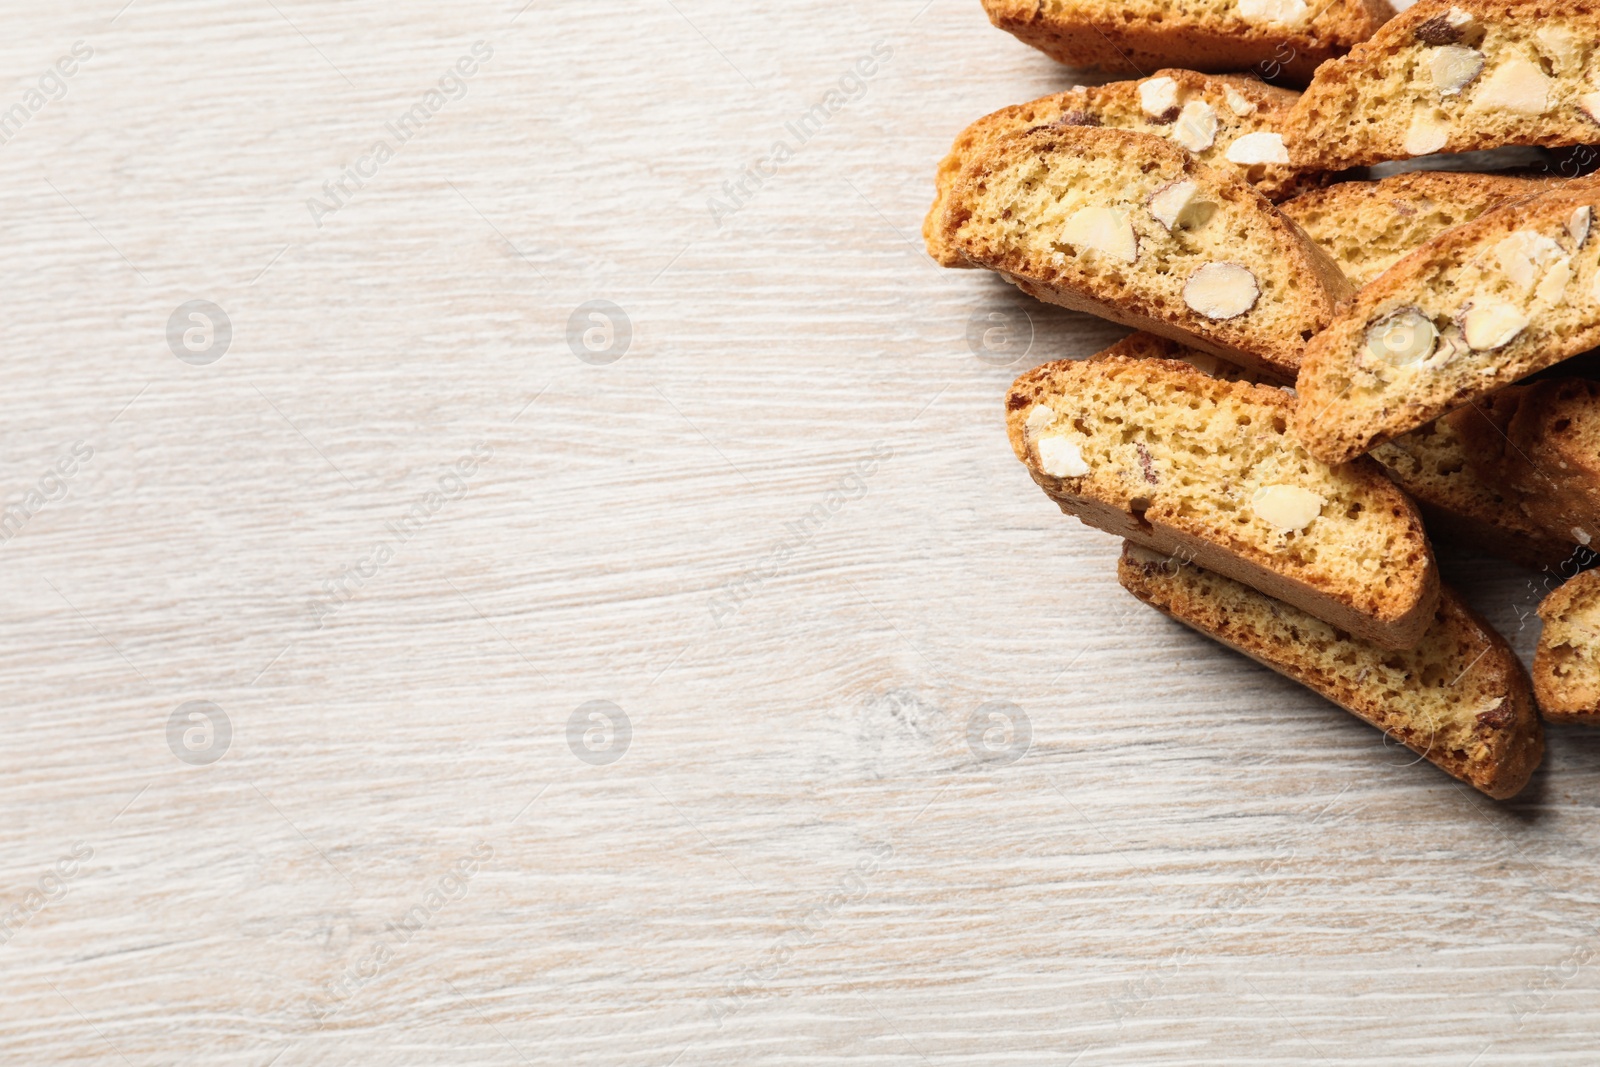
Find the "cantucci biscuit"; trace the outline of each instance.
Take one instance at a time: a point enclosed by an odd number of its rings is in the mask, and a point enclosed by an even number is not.
[[[1504,438],[1471,407],[1444,417],[1372,450],[1370,455],[1419,508],[1429,537],[1476,548],[1537,568],[1558,565],[1572,557],[1579,547],[1569,534],[1566,540],[1529,519],[1499,471],[1482,477],[1478,472],[1485,458],[1502,454]],[[1131,335],[1101,354],[1135,358],[1181,360],[1212,376],[1232,380],[1256,380],[1240,367],[1166,339],[1142,332]],[[1500,436],[1500,446],[1456,430],[1457,420],[1468,418],[1482,425],[1488,434]],[[1510,387],[1489,400],[1520,390]]]
[[[1458,430],[1457,415],[1482,421],[1475,410],[1468,408],[1435,421],[1373,449],[1368,455],[1384,467],[1389,476],[1418,504],[1431,537],[1481,549],[1532,567],[1554,566],[1572,555],[1577,546],[1574,540],[1551,535],[1524,514],[1514,493],[1497,478],[1483,478],[1475,468],[1476,448],[1469,446],[1469,437]]]
[[[1298,222],[1333,258],[1353,284],[1365,285],[1419,246],[1451,228],[1469,222],[1497,204],[1534,195],[1554,185],[1550,179],[1459,172],[1427,171],[1397,175],[1380,181],[1350,181],[1306,193],[1279,206],[1284,213]],[[1570,556],[1576,546],[1569,538],[1554,537],[1523,514],[1517,503],[1468,462],[1468,447],[1452,419],[1446,416],[1374,448],[1370,454],[1419,506],[1430,535],[1490,552],[1532,566],[1555,565]],[[1458,414],[1476,415],[1470,408]]]
[[[1329,0],[1323,4],[1301,0],[1199,0],[1179,5],[1162,0],[1108,3],[1103,0],[983,0],[991,23],[1068,66],[1129,74],[1171,65],[1206,71],[1255,70],[1267,78],[1282,77],[1302,85],[1322,61],[1341,54],[1368,37],[1394,13],[1387,0]]]
[[[1005,137],[976,154],[955,184],[942,214],[943,241],[970,262],[994,270],[1035,297],[1175,339],[1258,370],[1293,379],[1304,343],[1332,319],[1334,304],[1352,290],[1334,263],[1296,226],[1241,180],[1206,166],[1169,139],[1122,129],[1053,125]]]
[[[1297,381],[1296,434],[1312,453],[1329,463],[1343,462],[1521,378],[1600,344],[1600,241],[1591,233],[1600,191],[1595,179],[1576,179],[1539,196],[1493,208],[1473,222],[1448,230],[1401,260],[1342,307],[1332,324],[1308,344]]]
[[[1320,183],[1320,176],[1304,176],[1290,167],[1280,128],[1298,94],[1245,77],[1204,75],[1189,70],[1160,70],[1147,79],[1079,87],[1024,104],[1004,108],[974,122],[962,131],[937,170],[935,201],[922,228],[930,256],[944,267],[963,267],[972,265],[945,243],[940,218],[951,189],[968,161],[979,151],[1008,134],[1048,124],[1115,127],[1165,136],[1193,152],[1201,161],[1242,178],[1274,201]]]
[[[1366,285],[1419,246],[1451,228],[1470,222],[1497,204],[1538,194],[1555,184],[1549,179],[1446,171],[1422,171],[1398,175],[1378,181],[1350,181],[1307,192],[1279,205],[1281,211],[1300,225],[1334,259],[1348,279],[1357,287]]]
[[[1119,580],[1134,596],[1171,617],[1315,691],[1485,794],[1503,800],[1521,791],[1542,759],[1544,743],[1526,672],[1507,644],[1450,589],[1443,589],[1427,630],[1414,650],[1396,652],[1351,636],[1304,612],[1221,575],[1127,543],[1119,565]]]
[[[1440,420],[1454,427],[1464,442],[1467,461],[1480,480],[1500,486],[1515,501],[1521,517],[1547,534],[1600,552],[1600,382],[1564,377],[1506,389],[1479,403],[1459,410]]]
[[[1536,652],[1532,674],[1534,690],[1541,713],[1550,721],[1600,724],[1600,571],[1590,570],[1572,578],[1546,597],[1537,610],[1544,624]]]
[[[1181,552],[1205,566],[1293,604],[1357,636],[1397,649],[1415,645],[1432,616],[1438,594],[1438,575],[1419,517],[1410,501],[1369,460],[1330,468],[1307,454],[1286,432],[1292,400],[1279,388],[1211,377],[1188,363],[1105,354],[1088,361],[1046,363],[1016,379],[1007,399],[1008,430],[1014,451],[1036,482],[1066,512],[1091,525],[1163,552]]]
[[[1600,17],[1590,0],[1422,0],[1392,20],[1346,56],[1321,66],[1293,112],[1287,131],[1291,158],[1299,167],[1336,169],[1444,152],[1455,153],[1510,145],[1569,146],[1600,142],[1600,70],[1595,63]]]

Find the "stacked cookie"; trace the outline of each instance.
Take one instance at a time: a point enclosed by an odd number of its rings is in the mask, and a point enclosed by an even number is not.
[[[1600,15],[1575,0],[1424,0],[1397,16],[1380,1],[1336,0],[1313,10],[1299,0],[1228,0],[1191,4],[984,0],[992,22],[1069,65],[1163,68],[1133,80],[1077,89],[997,112],[967,127],[938,169],[936,199],[923,230],[930,255],[943,266],[987,268],[1036,298],[1134,327],[1138,332],[1095,358],[1043,364],[1018,378],[1005,397],[1009,440],[1031,477],[1064,512],[1126,541],[1119,578],[1133,596],[1312,688],[1492,797],[1520,791],[1543,755],[1540,707],[1548,720],[1600,721],[1600,572],[1579,577],[1550,596],[1533,681],[1505,641],[1438,579],[1430,537],[1450,538],[1568,577],[1581,569],[1600,530],[1600,384],[1577,377],[1522,380],[1600,345],[1600,178],[1419,169],[1375,182],[1353,168],[1439,153],[1600,143]],[[1264,78],[1311,79],[1303,93],[1265,83]]]

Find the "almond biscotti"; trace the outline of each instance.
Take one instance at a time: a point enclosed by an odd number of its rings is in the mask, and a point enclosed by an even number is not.
[[[1542,193],[1553,184],[1549,179],[1460,172],[1424,171],[1396,175],[1379,181],[1349,181],[1304,193],[1279,205],[1280,211],[1300,225],[1335,261],[1352,284],[1363,287],[1416,248],[1452,228],[1472,221],[1497,204]]]
[[[1328,463],[1340,463],[1514,381],[1600,344],[1600,242],[1591,233],[1600,195],[1600,182],[1577,178],[1539,196],[1494,208],[1470,223],[1447,231],[1401,260],[1342,307],[1334,321],[1307,346],[1297,382],[1296,433],[1310,452]]]
[[[1159,70],[1149,78],[1074,89],[996,111],[964,128],[938,167],[935,200],[922,228],[930,256],[944,267],[973,266],[944,242],[941,212],[962,169],[975,154],[1008,134],[1050,124],[1096,126],[1128,129],[1167,137],[1191,151],[1203,162],[1240,177],[1273,201],[1320,184],[1321,175],[1303,175],[1289,166],[1280,126],[1299,94],[1244,77],[1207,75],[1185,70]]]
[[[1119,129],[1052,125],[1003,138],[978,153],[958,178],[943,212],[944,241],[972,263],[992,269],[1040,299],[1179,340],[1213,354],[1292,380],[1305,342],[1332,320],[1334,304],[1352,290],[1336,266],[1304,233],[1243,181],[1197,162],[1185,149],[1161,137]]]
[[[1551,179],[1423,170],[1373,182],[1353,181],[1306,193],[1279,206],[1284,213],[1298,222],[1335,260],[1353,284],[1366,285],[1413,250],[1451,228],[1471,221],[1498,204],[1538,194],[1553,185]],[[1552,536],[1524,515],[1518,504],[1475,470],[1463,435],[1446,416],[1374,448],[1370,454],[1420,507],[1430,535],[1481,549],[1535,567],[1558,564],[1577,547],[1567,538]]]
[[[1600,84],[1596,78],[1595,55],[1600,34],[1600,11],[1588,0],[1423,0],[1390,21],[1346,56],[1321,66],[1295,109],[1287,131],[1291,159],[1301,167],[1336,169],[1444,152],[1455,153],[1511,145],[1568,146],[1600,143]]]
[[[1331,468],[1310,457],[1287,433],[1292,400],[1281,388],[1213,378],[1186,363],[1106,354],[1090,360],[1046,363],[1016,379],[1007,398],[1007,421],[1012,448],[1037,483],[1068,515],[1161,552],[1180,552],[1211,569],[1296,605],[1352,634],[1395,649],[1413,646],[1429,623],[1438,597],[1438,573],[1414,505],[1369,460]]]
[[[1600,571],[1591,570],[1577,575],[1552,592],[1539,606],[1538,613],[1544,623],[1537,649],[1532,672],[1534,691],[1540,710],[1547,720],[1600,725]]]
[[[1304,83],[1322,61],[1345,52],[1369,36],[1394,13],[1386,0],[1337,0],[1309,5],[1305,0],[1205,0],[1177,5],[1161,0],[1112,3],[1105,0],[983,0],[991,23],[1068,66],[1129,74],[1171,65],[1205,71],[1233,71],[1255,68],[1262,76]]]
[[[1504,389],[1479,404],[1453,412],[1445,418],[1464,439],[1469,464],[1480,479],[1505,488],[1527,520],[1549,534],[1600,550],[1600,381],[1562,377]]]
[[[1504,448],[1493,448],[1456,430],[1456,418],[1468,416],[1483,424],[1475,409],[1467,407],[1373,449],[1370,455],[1419,508],[1429,537],[1482,550],[1536,568],[1556,566],[1572,557],[1579,545],[1546,530],[1524,514],[1518,500],[1501,491],[1502,475],[1479,476],[1480,458],[1499,454]],[[1256,380],[1238,366],[1148,333],[1135,333],[1102,353],[1144,359],[1179,359],[1216,378],[1252,381]],[[1490,401],[1519,388],[1512,387],[1492,397]],[[1469,447],[1475,461],[1469,463]]]
[[[1450,589],[1443,589],[1429,627],[1416,648],[1398,653],[1348,635],[1308,614],[1225,577],[1129,543],[1119,563],[1119,580],[1131,594],[1162,612],[1315,691],[1487,795],[1503,800],[1520,792],[1543,757],[1543,736],[1526,673],[1507,644]]]
[[[1569,558],[1577,547],[1574,541],[1553,535],[1524,515],[1517,499],[1497,479],[1482,478],[1473,465],[1477,449],[1469,445],[1467,436],[1457,429],[1456,415],[1478,417],[1472,408],[1436,420],[1373,449],[1369,455],[1385,468],[1387,474],[1419,505],[1430,537],[1478,548],[1535,568],[1554,566]]]

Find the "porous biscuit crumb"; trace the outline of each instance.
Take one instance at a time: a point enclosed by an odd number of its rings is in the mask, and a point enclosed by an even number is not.
[[[1335,303],[1352,289],[1335,264],[1294,224],[1242,182],[1204,166],[1167,139],[1111,128],[1046,126],[997,141],[970,161],[943,208],[943,240],[971,263],[988,267],[1041,299],[1170,336],[1289,380],[1295,376],[1304,342],[1331,320]]]
[[[1066,361],[1037,367],[1014,382],[1007,407],[1013,449],[1048,496],[1085,522],[1158,549],[1189,548],[1207,566],[1289,601],[1352,632],[1395,648],[1418,640],[1437,598],[1437,575],[1419,517],[1404,496],[1370,461],[1330,468],[1309,456],[1286,432],[1292,399],[1278,388],[1210,377],[1186,362],[1131,357],[1126,344],[1086,362]],[[1035,407],[1047,406],[1055,417],[1044,428],[1027,429]]]
[[[1296,432],[1308,449],[1328,462],[1341,462],[1554,363],[1594,348],[1600,339],[1600,243],[1576,239],[1571,221],[1600,202],[1600,181],[1578,178],[1532,198],[1495,207],[1470,223],[1448,230],[1400,261],[1342,306],[1334,321],[1307,346],[1297,386]],[[1425,345],[1389,343],[1383,326],[1404,310],[1429,322],[1434,334]]]
[[[1297,165],[1334,170],[1440,152],[1458,153],[1510,145],[1569,146],[1600,142],[1600,110],[1590,106],[1600,83],[1591,69],[1600,35],[1600,13],[1589,0],[1543,0],[1534,8],[1524,0],[1420,0],[1344,57],[1323,65],[1296,106],[1286,131],[1291,158]]]
[[[1539,194],[1559,181],[1512,176],[1439,171],[1425,171],[1398,175],[1375,182],[1351,181],[1308,192],[1280,205],[1280,210],[1299,224],[1332,257],[1355,286],[1364,286],[1424,243],[1452,228],[1470,222],[1498,204]]]
[[[1207,75],[1185,70],[1160,70],[1148,78],[1096,86],[1083,86],[989,114],[964,128],[937,169],[935,201],[924,222],[923,234],[930,256],[945,267],[972,266],[943,240],[940,214],[961,171],[978,152],[1000,138],[1039,126],[1054,124],[1113,127],[1160,135],[1184,146],[1205,163],[1236,174],[1267,197],[1276,201],[1320,185],[1327,179],[1322,173],[1301,173],[1290,166],[1280,127],[1298,95],[1251,79]]]
[[[1574,577],[1550,594],[1537,609],[1544,625],[1538,645],[1532,674],[1534,689],[1540,710],[1548,720],[1600,725],[1600,571],[1590,570]]]
[[[1373,449],[1370,455],[1421,508],[1430,537],[1478,548],[1535,568],[1554,566],[1569,558],[1575,547],[1572,537],[1552,534],[1525,516],[1514,496],[1500,479],[1485,479],[1476,472],[1469,460],[1475,453],[1456,429],[1456,419],[1446,416]],[[1471,407],[1458,413],[1464,417],[1481,418]]]

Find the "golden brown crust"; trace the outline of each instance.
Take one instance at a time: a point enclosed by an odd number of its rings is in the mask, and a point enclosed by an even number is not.
[[[1045,364],[1017,378],[1007,398],[1008,431],[1014,451],[1036,482],[1062,510],[1087,524],[1163,552],[1181,552],[1202,565],[1297,606],[1367,640],[1393,648],[1414,646],[1428,625],[1438,598],[1438,573],[1415,506],[1369,460],[1329,470],[1296,449],[1283,430],[1292,402],[1280,388],[1212,377],[1186,363],[1105,353],[1092,360]],[[1266,485],[1298,484],[1318,492],[1326,517],[1286,538],[1269,536],[1253,508],[1254,495]],[[1058,432],[1030,426],[1037,406],[1055,411],[1058,427],[1083,428],[1084,444],[1097,457],[1080,476],[1051,474],[1042,458],[1042,438]],[[1116,446],[1107,446],[1100,461],[1090,422],[1110,412],[1113,398],[1128,400]],[[1200,442],[1181,426],[1191,422],[1216,427],[1221,436],[1215,442]],[[1263,457],[1260,467],[1219,474],[1224,463],[1246,463],[1245,450]],[[1172,459],[1163,459],[1162,449],[1173,435],[1182,441]],[[1138,462],[1118,462],[1114,452],[1137,449]],[[1194,497],[1196,483],[1218,499]]]
[[[1182,148],[1162,138],[1124,130],[1089,127],[1042,127],[1006,137],[978,152],[956,182],[942,215],[944,243],[973,263],[992,269],[1037,298],[1165,336],[1258,370],[1292,379],[1299,365],[1302,343],[1331,320],[1335,303],[1352,290],[1337,266],[1300,228],[1239,179],[1200,164]],[[1039,172],[1050,196],[1065,197],[1075,187],[1094,189],[1087,175],[1097,168],[1128,178],[1100,196],[1134,198],[1143,214],[1149,191],[1180,180],[1193,181],[1221,206],[1217,213],[1265,248],[1255,250],[1267,268],[1284,274],[1281,300],[1263,300],[1244,314],[1221,322],[1199,314],[1171,294],[1159,295],[1128,280],[1144,268],[1097,273],[1058,253],[1052,258],[1028,247],[1029,228],[1043,225],[1007,205],[997,220],[976,218],[991,184]],[[1250,251],[1241,239],[1226,247],[1228,258]],[[1191,270],[1199,265],[1174,242]],[[1176,287],[1173,275],[1157,279]],[[1158,246],[1151,254],[1159,257],[1168,250]]]
[[[1140,331],[1132,334],[1101,352],[1091,356],[1092,361],[1118,357],[1140,360],[1174,360],[1183,362],[1210,376],[1224,380],[1275,384],[1272,378],[1265,379],[1234,363],[1191,348],[1180,342],[1151,333]]]
[[[1347,635],[1292,606],[1278,602],[1248,587],[1174,558],[1161,558],[1128,543],[1119,563],[1119,580],[1133,595],[1180,622],[1301,683],[1403,743],[1451,775],[1500,800],[1520,792],[1543,757],[1543,736],[1526,673],[1507,643],[1448,588],[1442,590],[1428,631],[1414,651],[1397,653]]]
[[[1532,675],[1538,706],[1547,720],[1600,726],[1600,571],[1591,570],[1577,575],[1549,594],[1537,610],[1545,625],[1536,652]]]
[[[1308,192],[1279,206],[1329,252],[1353,283],[1365,285],[1422,244],[1450,228],[1469,222],[1500,203],[1534,195],[1560,183],[1549,178],[1442,171],[1404,173],[1378,181],[1351,181]],[[1567,533],[1554,537],[1524,514],[1517,499],[1499,491],[1504,478],[1478,473],[1469,457],[1481,457],[1485,451],[1446,416],[1374,448],[1370,454],[1419,505],[1431,537],[1473,547],[1534,567],[1553,566],[1570,557],[1576,547]],[[1455,415],[1476,416],[1470,407]],[[1495,453],[1503,452],[1496,442],[1490,442]]]
[[[1558,566],[1573,558],[1579,546],[1551,535],[1527,517],[1516,500],[1503,494],[1495,482],[1479,476],[1468,461],[1468,447],[1446,417],[1376,448],[1369,454],[1419,508],[1430,539],[1484,551],[1536,569]],[[1261,381],[1259,377],[1233,364],[1148,333],[1135,333],[1094,358],[1116,355],[1132,358],[1181,360],[1214,377],[1230,380]]]
[[[1171,133],[1174,120],[1159,121],[1143,113],[1139,99],[1140,81],[1122,81],[1099,86],[1082,86],[1025,103],[1000,109],[970,124],[959,134],[936,172],[936,197],[923,225],[923,234],[930,256],[944,267],[967,267],[972,265],[944,241],[940,217],[951,189],[973,155],[1002,137],[1048,124],[1107,126],[1160,134]],[[1238,135],[1250,132],[1277,132],[1299,94],[1268,85],[1249,77],[1208,75],[1181,69],[1157,70],[1150,78],[1170,78],[1177,84],[1180,101],[1203,100],[1213,108],[1221,124],[1214,149],[1199,154],[1202,159],[1224,170],[1231,169],[1268,198],[1276,201],[1321,184],[1327,177],[1320,172],[1305,173],[1281,164],[1234,165],[1225,161],[1225,151]],[[1257,110],[1240,117],[1228,101],[1229,88]]]
[[[1390,477],[1418,503],[1431,538],[1471,546],[1535,568],[1557,565],[1571,556],[1577,545],[1552,535],[1524,515],[1516,496],[1500,477],[1481,474],[1477,461],[1484,451],[1474,428],[1462,432],[1459,419],[1467,417],[1482,423],[1476,411],[1469,408],[1445,417],[1373,449],[1370,456],[1384,466]]]
[[[1576,213],[1586,210],[1593,222],[1600,223],[1600,183],[1587,178],[1570,180],[1538,196],[1501,205],[1419,247],[1342,305],[1334,321],[1307,346],[1297,382],[1296,434],[1306,447],[1325,462],[1340,463],[1555,363],[1600,345],[1600,230],[1586,230],[1581,244],[1569,232]],[[1539,294],[1554,267],[1543,265],[1539,289],[1517,293],[1498,247],[1515,233],[1553,240],[1571,268],[1568,280],[1550,300]],[[1374,357],[1368,349],[1369,331],[1409,308],[1434,323],[1440,342],[1426,360],[1392,365]],[[1462,324],[1471,307],[1508,304],[1525,315],[1527,324],[1503,344],[1474,349],[1464,340]]]
[[[1476,507],[1453,507],[1423,499],[1396,479],[1417,503],[1430,536],[1434,541],[1483,551],[1512,562],[1536,569],[1555,567],[1571,557],[1578,547],[1548,536],[1542,531],[1522,521],[1521,516],[1514,513],[1507,517],[1489,516]]]
[[[1502,448],[1489,449],[1457,432],[1452,420],[1469,415],[1482,421],[1469,407],[1373,449],[1370,455],[1418,507],[1430,539],[1476,549],[1537,569],[1559,566],[1576,557],[1579,545],[1548,532],[1525,515],[1517,499],[1502,492],[1500,476],[1479,476],[1468,457],[1502,452]],[[1262,378],[1228,362],[1149,333],[1135,333],[1092,359],[1119,356],[1140,359],[1181,360],[1216,378],[1261,382]],[[1518,392],[1518,386],[1501,392]]]
[[[1118,4],[1092,3],[1087,0],[983,0],[992,24],[1068,66],[1131,75],[1168,65],[1215,73],[1253,69],[1264,77],[1304,85],[1319,64],[1372,35],[1395,12],[1386,0],[1338,0],[1316,7],[1309,23],[1297,28],[1248,21],[1238,15],[1236,7],[1219,5],[1213,14],[1194,4],[1191,15],[1157,0]]]
[[[1291,362],[1287,354],[1269,357],[1250,354],[1197,337],[1170,323],[1124,306],[1106,303],[1087,298],[1075,290],[1029,281],[1013,275],[1008,279],[1023,292],[1041,301],[1098,316],[1148,335],[1162,338],[1175,344],[1237,364],[1260,380],[1292,382],[1298,373],[1298,367]]]
[[[1591,0],[1420,0],[1341,58],[1321,65],[1286,127],[1291,158],[1298,166],[1336,170],[1435,152],[1457,153],[1509,145],[1572,146],[1600,141],[1600,122],[1575,103],[1576,96],[1595,87],[1581,83],[1581,62],[1567,72],[1545,71],[1567,81],[1543,114],[1521,114],[1502,107],[1478,106],[1497,62],[1520,57],[1549,64],[1549,57],[1527,54],[1529,41],[1555,19],[1581,28],[1580,37],[1592,40],[1600,26]],[[1468,47],[1431,33],[1454,9],[1470,13],[1490,36],[1477,29],[1462,40],[1482,45],[1488,60],[1483,74],[1452,95],[1441,94],[1430,73],[1436,47]],[[1438,131],[1439,143],[1405,144],[1420,109]]]
[[[1551,534],[1524,514],[1518,500],[1501,492],[1499,477],[1479,476],[1468,456],[1504,451],[1499,448],[1489,449],[1457,432],[1451,420],[1468,415],[1479,418],[1473,409],[1464,409],[1374,449],[1370,455],[1419,508],[1430,539],[1478,549],[1536,569],[1558,566],[1574,558],[1578,545]],[[1135,333],[1092,359],[1119,356],[1131,358],[1181,360],[1214,377],[1230,380],[1261,381],[1259,377],[1226,361],[1192,350],[1177,342],[1146,333]],[[1501,393],[1515,392],[1521,387],[1513,387]]]
[[[1573,378],[1553,378],[1507,389],[1446,417],[1465,441],[1470,464],[1479,478],[1502,487],[1528,522],[1546,533],[1600,549],[1600,382]]]

